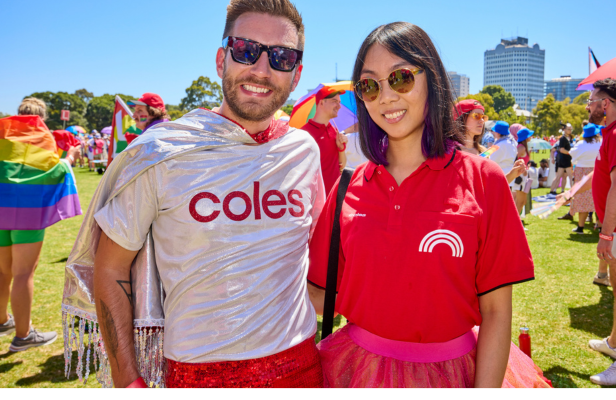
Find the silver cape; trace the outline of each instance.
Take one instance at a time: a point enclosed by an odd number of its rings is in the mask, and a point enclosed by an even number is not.
[[[158,124],[133,142],[116,157],[104,175],[93,196],[73,248],[67,262],[62,306],[65,349],[65,375],[70,376],[72,349],[76,348],[78,355],[76,371],[80,379],[88,379],[91,355],[94,362],[99,382],[105,387],[112,387],[111,374],[97,322],[93,291],[94,261],[101,231],[94,218],[95,214],[138,177],[152,167],[164,161],[196,152],[222,147],[256,143],[241,127],[225,118],[209,111],[198,109],[175,121]],[[132,265],[131,273],[134,301],[134,326],[145,329],[135,329],[135,347],[141,375],[150,386],[164,386],[164,358],[162,354],[163,331],[151,327],[162,327],[164,323],[163,303],[164,295],[153,255],[153,241],[150,233]],[[80,327],[75,331],[76,316]]]

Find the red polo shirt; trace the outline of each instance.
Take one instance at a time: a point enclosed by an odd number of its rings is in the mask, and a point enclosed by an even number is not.
[[[611,172],[616,166],[616,120],[602,130],[603,140],[595,164],[592,187],[593,198],[597,215],[600,221],[603,222],[605,213],[607,197],[609,191],[611,187]]]
[[[319,147],[322,173],[325,187],[325,191],[326,197],[340,176],[339,157],[336,142],[336,136],[338,132],[331,124],[325,125],[318,123],[311,119],[301,129],[310,133],[317,143]]]
[[[379,336],[393,340],[424,343],[445,342],[460,336],[482,322],[478,297],[504,286],[534,279],[534,266],[524,231],[504,174],[495,162],[459,151],[454,151],[443,158],[427,160],[399,186],[386,169],[371,162],[359,166],[353,175],[341,213],[341,242],[336,310],[351,322]],[[318,222],[310,246],[310,265],[308,281],[325,288],[331,228],[333,221],[336,196],[329,196]]]

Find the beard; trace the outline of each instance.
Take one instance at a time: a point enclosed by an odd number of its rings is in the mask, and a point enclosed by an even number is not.
[[[288,98],[291,92],[292,80],[287,87],[278,87],[272,84],[270,80],[251,77],[242,80],[242,84],[255,84],[266,88],[272,91],[269,101],[265,104],[257,99],[241,101],[239,97],[240,86],[236,80],[227,76],[226,69],[223,72],[222,86],[224,98],[226,102],[233,113],[243,120],[253,122],[261,122],[272,118],[275,112],[281,108]]]
[[[604,117],[603,111],[599,108],[598,107],[595,111],[591,111],[590,115],[589,116],[589,122],[594,124],[596,125],[600,125],[603,123]]]

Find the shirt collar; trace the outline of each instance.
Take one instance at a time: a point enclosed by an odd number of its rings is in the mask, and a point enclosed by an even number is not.
[[[317,122],[312,119],[311,118],[308,122],[314,126],[318,128],[323,130],[327,130],[330,125],[329,122],[327,125],[323,124]]]
[[[434,171],[439,171],[444,169],[448,167],[453,161],[458,150],[454,148],[451,152],[446,153],[443,157],[427,159],[419,168],[422,168],[424,165]],[[385,168],[381,165],[377,165],[370,160],[364,172],[364,176],[366,181],[370,181],[376,170],[380,168]]]
[[[234,123],[244,130],[244,132],[250,136],[254,140],[258,143],[265,143],[272,140],[276,139],[284,135],[289,129],[288,121],[276,120],[273,116],[267,129],[261,132],[254,134],[249,133],[242,125],[235,121],[217,112],[203,108],[206,110],[214,113]]]

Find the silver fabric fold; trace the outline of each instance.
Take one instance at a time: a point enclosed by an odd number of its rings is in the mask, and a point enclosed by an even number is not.
[[[93,288],[94,262],[101,231],[93,216],[140,175],[161,162],[196,152],[222,147],[256,143],[240,126],[217,114],[206,110],[199,109],[191,112],[176,121],[160,123],[134,141],[114,159],[104,175],[92,198],[66,266],[62,308],[64,314],[65,334],[71,334],[76,317],[89,321],[97,322]],[[138,254],[131,269],[134,306],[134,327],[164,327],[164,317],[163,306],[164,294],[155,261],[151,231],[144,245]],[[65,338],[65,354],[68,374],[70,370],[71,349],[76,345],[81,354],[86,346],[82,337],[79,342]],[[102,334],[96,338],[102,343]],[[159,385],[155,382],[149,383],[153,385]],[[104,387],[110,383],[105,381]],[[137,360],[141,363],[145,360]]]

